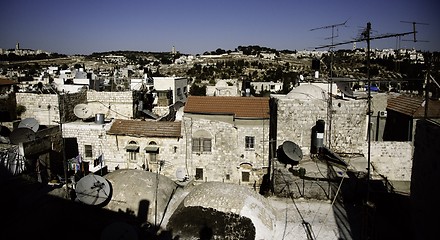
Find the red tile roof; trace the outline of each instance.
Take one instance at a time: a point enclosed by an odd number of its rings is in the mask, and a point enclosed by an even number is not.
[[[181,137],[181,122],[164,122],[132,120],[115,119],[110,129],[107,133],[114,135],[121,135],[139,137]]]
[[[3,86],[8,86],[17,84],[17,82],[15,82],[15,81],[2,78],[0,78],[0,85]]]
[[[387,105],[387,109],[391,110],[410,116],[414,118],[424,118],[425,108],[424,103],[425,99],[423,97],[415,96],[399,95],[399,96],[388,99]],[[429,118],[440,118],[440,101],[436,100],[429,100],[428,103],[428,114],[427,114]]]
[[[218,114],[233,115],[238,118],[269,118],[269,98],[265,97],[229,97],[215,96],[217,97],[209,96],[190,96],[187,100],[184,110],[185,113],[212,114]]]

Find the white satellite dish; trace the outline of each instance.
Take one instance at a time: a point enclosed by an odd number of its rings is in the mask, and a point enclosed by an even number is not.
[[[75,190],[77,196],[80,201],[86,204],[91,205],[99,205],[103,203],[111,197],[111,190],[109,182],[104,178],[98,175],[90,174],[83,177],[77,182]]]
[[[26,128],[30,129],[35,132],[37,132],[39,128],[39,124],[37,120],[33,118],[25,118],[19,123],[18,128]]]
[[[89,109],[87,104],[77,104],[74,108],[74,113],[78,118],[85,119],[91,118],[93,116],[93,112]]]
[[[178,168],[176,171],[176,176],[177,180],[182,181],[184,181],[186,178],[187,177],[184,169],[182,168]]]

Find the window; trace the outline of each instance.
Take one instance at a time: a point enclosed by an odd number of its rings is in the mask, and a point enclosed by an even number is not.
[[[245,139],[245,149],[249,150],[250,149],[254,149],[255,141],[255,137],[253,136],[246,136]]]
[[[130,141],[128,145],[124,148],[127,150],[125,151],[129,153],[129,160],[132,161],[136,161],[137,159],[137,155],[139,152],[139,147],[136,141]]]
[[[144,149],[149,156],[149,161],[153,163],[153,162],[157,162],[157,155],[159,152],[159,146],[157,146],[157,143],[153,141],[151,141],[148,146]]]
[[[203,169],[201,168],[196,168],[196,172],[195,179],[198,180],[203,180]]]
[[[182,95],[181,88],[177,88],[177,91],[176,92],[178,96],[181,96]]]
[[[87,157],[91,157],[93,156],[92,149],[92,145],[86,145],[84,146],[85,148],[85,152],[84,156]]]
[[[226,180],[230,180],[230,174],[226,174]]]
[[[212,145],[211,140],[210,138],[193,138],[192,141],[192,151],[195,152],[211,152]]]
[[[195,132],[192,137],[192,151],[196,153],[208,153],[212,151],[212,137],[210,133],[208,131],[204,130],[199,130]]]
[[[250,173],[248,172],[242,172],[242,182],[249,182],[250,177]]]

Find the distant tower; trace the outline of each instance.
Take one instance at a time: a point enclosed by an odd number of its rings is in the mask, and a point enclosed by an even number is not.
[[[19,47],[19,43],[17,41],[15,48],[17,50],[21,49]]]
[[[176,54],[176,50],[174,45],[172,48],[171,54]]]
[[[351,50],[356,50],[356,42],[354,42],[353,45],[353,49]]]

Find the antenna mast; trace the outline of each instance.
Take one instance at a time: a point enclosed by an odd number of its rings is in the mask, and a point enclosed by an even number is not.
[[[365,202],[365,217],[363,227],[362,237],[368,238],[368,231],[369,227],[368,214],[370,186],[370,179],[371,151],[371,89],[370,66],[370,44],[371,40],[377,39],[381,39],[395,37],[399,37],[412,34],[414,36],[414,40],[416,40],[415,22],[413,25],[413,31],[409,32],[400,33],[394,34],[387,34],[375,37],[371,37],[371,23],[368,21],[366,29],[362,32],[361,37],[355,40],[329,45],[318,47],[314,49],[332,47],[352,43],[366,41],[367,43],[367,64],[368,98],[368,114],[367,130],[368,128],[367,137],[368,144],[367,169],[367,192]]]
[[[341,26],[345,26],[345,25],[348,20],[348,18],[345,22],[321,27],[310,29],[310,31],[313,31],[323,29],[327,29],[331,28],[332,30],[332,34],[330,38],[325,38],[327,39],[331,39],[331,44],[329,48],[330,50],[330,74],[329,72],[330,77],[329,78],[330,82],[328,90],[328,94],[327,121],[327,127],[328,125],[327,134],[327,144],[329,148],[331,148],[331,144],[332,116],[333,107],[332,102],[332,94],[333,88],[332,90],[333,81],[332,77],[333,63],[333,59],[334,55],[333,52],[334,38],[338,36],[334,36],[334,30]]]

